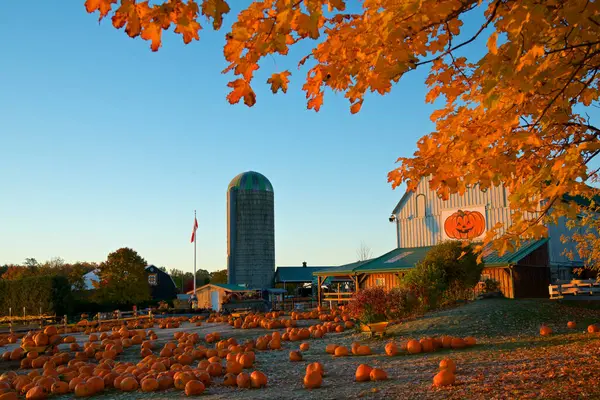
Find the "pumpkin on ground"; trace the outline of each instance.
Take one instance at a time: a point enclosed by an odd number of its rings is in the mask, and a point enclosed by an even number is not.
[[[204,392],[205,388],[205,386],[201,381],[195,380],[191,380],[186,383],[185,388],[185,392],[186,396],[200,395],[200,394]]]
[[[542,325],[541,329],[540,327],[540,335],[544,336],[548,336],[552,334],[552,332],[553,332],[551,328],[545,325]]]
[[[236,379],[237,386],[240,388],[250,388],[251,384],[250,375],[244,372],[243,372],[239,374],[238,375]]]
[[[311,373],[312,372],[317,372],[322,375],[324,375],[324,369],[323,365],[319,362],[314,362],[310,364],[309,364],[306,369],[306,373],[307,375]]]
[[[398,349],[397,345],[393,342],[390,342],[386,344],[385,349],[385,353],[389,356],[394,356],[398,354]]]
[[[440,362],[439,366],[440,370],[447,370],[454,374],[456,370],[456,365],[454,361],[452,359],[448,358],[443,358]]]
[[[294,362],[301,361],[303,360],[302,353],[301,355],[300,351],[291,351],[289,354],[289,360]]]
[[[251,375],[250,376],[251,382],[251,386],[254,388],[261,388],[266,386],[267,384],[267,376],[263,373],[259,371],[253,371]]]
[[[300,351],[308,351],[310,347],[310,344],[305,342],[300,345]]]
[[[369,346],[364,345],[360,345],[356,350],[356,355],[361,356],[371,355],[372,353],[372,352]]]
[[[575,329],[576,327],[576,323],[574,321],[570,321],[567,323],[567,327],[570,329]]]
[[[307,373],[304,378],[303,382],[306,389],[312,389],[319,388],[322,384],[322,374],[317,371],[314,371]]]
[[[407,344],[407,351],[411,354],[416,354],[421,352],[422,350],[421,344],[419,341],[412,339],[414,340],[409,340]]]
[[[433,385],[438,387],[445,386],[453,385],[455,382],[455,375],[447,369],[444,369],[437,374],[436,374],[434,378],[433,379]]]
[[[388,378],[387,374],[384,370],[377,368],[373,368],[370,373],[370,380],[373,381],[378,381],[387,380]]]
[[[335,348],[334,355],[335,357],[339,357],[348,356],[349,352],[347,348],[344,346],[339,346]]]
[[[326,352],[333,355],[335,353],[335,349],[339,346],[336,344],[328,344],[326,347]]]
[[[370,374],[373,368],[365,364],[360,364],[357,368],[355,375],[355,378],[357,382],[362,382],[369,381],[370,379]]]
[[[600,332],[600,327],[597,326],[599,325],[593,324],[592,324],[588,326],[588,333],[595,333]]]

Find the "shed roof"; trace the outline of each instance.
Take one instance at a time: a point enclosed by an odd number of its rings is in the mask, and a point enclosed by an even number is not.
[[[333,267],[323,266],[309,266],[305,267],[301,266],[281,266],[277,268],[275,274],[275,282],[279,283],[282,282],[311,282],[313,279],[313,273],[325,269],[330,269]]]
[[[339,266],[320,270],[313,273],[313,275],[320,276],[341,276],[350,275],[354,273],[355,269],[371,260],[366,260],[364,261],[359,261]]]
[[[257,289],[250,289],[240,285],[234,284],[209,283],[207,284],[197,288],[196,291],[202,290],[211,286],[215,286],[223,289],[230,292],[238,292],[253,291]],[[194,290],[191,290],[186,293],[188,294],[192,294]]]
[[[484,251],[484,265],[487,267],[502,266],[513,265],[517,263],[544,244],[548,242],[549,238],[543,238],[545,239],[533,240],[529,240],[521,244],[519,248],[511,252],[507,252],[500,256],[497,251],[491,250],[491,245],[488,245]]]
[[[426,247],[402,248],[395,249],[360,266],[356,270],[356,272],[363,273],[368,273],[394,271],[403,270],[413,268],[415,264],[423,259],[432,247]]]

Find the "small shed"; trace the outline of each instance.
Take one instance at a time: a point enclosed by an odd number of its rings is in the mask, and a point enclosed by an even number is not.
[[[243,286],[235,284],[210,284],[210,283],[196,289],[196,295],[199,308],[209,308],[215,311],[220,311],[224,300],[229,295],[234,294],[238,294],[242,295],[248,292],[255,292],[256,290],[249,289]],[[192,294],[193,290],[187,293]]]

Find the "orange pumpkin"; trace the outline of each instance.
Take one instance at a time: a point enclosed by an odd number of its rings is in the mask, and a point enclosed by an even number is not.
[[[300,351],[308,351],[310,347],[309,343],[305,343],[307,342],[300,344]]]
[[[471,239],[479,237],[485,230],[485,218],[480,212],[474,211],[467,211],[459,210],[447,218],[444,223],[444,231],[449,238],[456,239]]]
[[[439,368],[442,370],[447,370],[454,374],[456,371],[456,366],[455,362],[451,359],[449,358],[445,358],[440,361]]]
[[[335,348],[334,355],[335,357],[339,357],[348,356],[349,352],[347,348],[344,346],[339,346]]]
[[[144,392],[153,392],[159,389],[159,384],[157,380],[153,378],[145,378],[141,383],[141,390]]]
[[[259,371],[253,371],[251,375],[250,376],[251,382],[251,386],[254,388],[258,388],[265,387],[267,384],[267,376],[263,373]]]
[[[16,392],[6,392],[8,393],[0,394],[0,400],[18,400],[18,396]]]
[[[394,356],[398,354],[398,349],[397,345],[393,342],[390,342],[386,344],[385,349],[385,353],[389,356]]]
[[[298,351],[291,351],[289,354],[289,360],[292,361],[302,361],[303,358],[301,353]]]
[[[600,331],[600,329],[597,324],[592,324],[588,326],[588,333],[596,333]]]
[[[356,355],[362,356],[371,355],[372,353],[372,352],[369,346],[365,345],[360,345],[356,350]]]
[[[312,372],[317,372],[322,375],[324,375],[324,370],[323,365],[319,362],[314,362],[310,364],[309,364],[306,369],[306,375],[310,374]]]
[[[370,373],[370,380],[372,381],[376,381],[387,380],[388,378],[387,374],[384,370],[377,368],[373,368]]]
[[[335,353],[335,349],[339,346],[336,344],[328,344],[326,347],[326,352],[333,355]]]
[[[446,369],[444,369],[434,376],[433,381],[433,385],[436,386],[444,386],[453,385],[455,382],[455,375],[451,372]]]
[[[224,377],[223,385],[228,386],[237,386],[236,377],[237,377],[236,374],[232,373],[226,373]]]
[[[544,336],[548,336],[552,334],[552,329],[549,327],[545,325],[541,325],[543,326],[540,329],[540,335]]]
[[[244,372],[241,372],[236,378],[236,382],[238,387],[241,388],[249,388],[251,385],[250,375]]]
[[[464,340],[467,346],[472,346],[476,345],[476,339],[473,337],[468,337],[464,338]]]
[[[461,338],[453,338],[451,342],[451,347],[454,349],[461,349],[466,347],[467,345],[465,341]]]
[[[312,389],[319,388],[322,384],[322,374],[316,371],[312,371],[312,372],[306,374],[303,381],[305,389]]]
[[[370,380],[370,376],[372,369],[373,368],[365,364],[360,364],[357,368],[355,375],[355,378],[357,382],[361,382],[368,381]]]
[[[409,340],[407,344],[407,351],[412,354],[416,354],[421,352],[422,351],[422,347],[420,342],[416,340]]]
[[[574,321],[570,321],[567,323],[567,327],[570,329],[575,329],[576,327],[576,323]]]
[[[44,400],[48,397],[48,393],[45,388],[44,388],[40,386],[34,386],[26,392],[26,399],[31,400]]]
[[[205,390],[205,386],[201,381],[195,380],[191,380],[186,383],[185,388],[185,392],[186,396],[200,395]]]

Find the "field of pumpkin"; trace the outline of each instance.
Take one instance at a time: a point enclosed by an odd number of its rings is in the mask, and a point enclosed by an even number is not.
[[[1,338],[0,385],[0,400],[90,397],[101,399],[168,398],[192,396],[220,399],[232,398],[251,399],[289,398],[293,399],[386,398],[564,398],[566,387],[575,396],[600,394],[600,390],[585,382],[585,375],[600,372],[596,354],[600,346],[596,325],[587,322],[600,320],[600,312],[576,310],[557,314],[553,308],[542,320],[525,321],[520,314],[510,315],[510,308],[521,303],[486,300],[450,310],[434,313],[392,328],[393,337],[382,340],[367,338],[353,329],[353,323],[342,310],[284,314],[248,315],[243,318],[212,316],[207,319],[182,317],[112,326],[91,327],[83,323],[68,333],[48,326],[43,332]],[[513,333],[515,319],[521,323],[522,334]],[[493,315],[499,316],[497,326],[489,326]],[[508,335],[495,332],[503,324]]]

